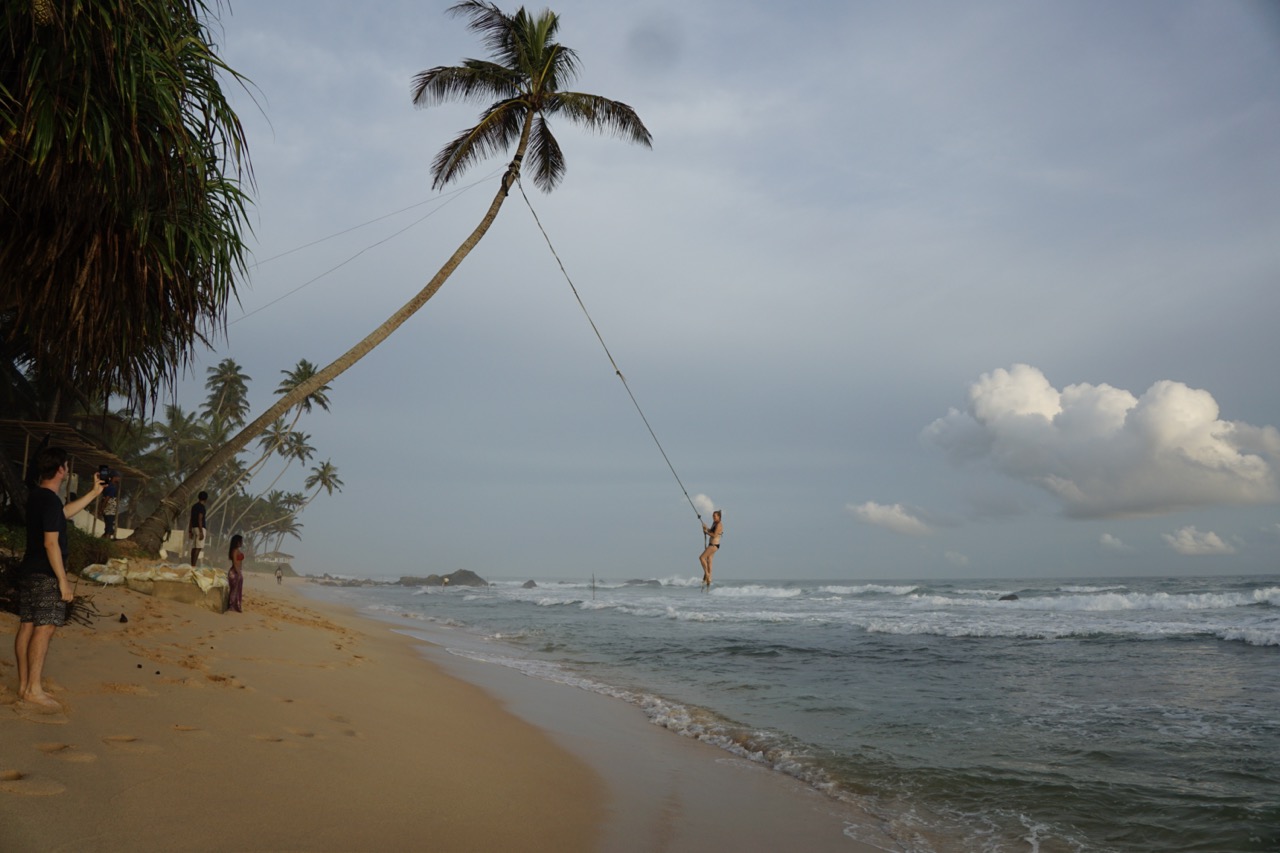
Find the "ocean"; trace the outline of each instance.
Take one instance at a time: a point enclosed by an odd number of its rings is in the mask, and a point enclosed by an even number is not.
[[[929,581],[726,581],[704,592],[692,576],[632,579],[498,581],[485,588],[375,586],[334,588],[337,600],[456,654],[613,696],[643,708],[651,722],[786,773],[875,815],[875,826],[848,826],[846,835],[903,853],[1099,851],[1280,852],[1280,577]]]

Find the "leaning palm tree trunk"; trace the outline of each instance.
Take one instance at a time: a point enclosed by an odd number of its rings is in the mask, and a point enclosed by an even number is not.
[[[480,223],[456,250],[423,289],[369,335],[329,365],[282,397],[270,408],[204,460],[202,464],[160,502],[155,511],[135,529],[129,540],[148,553],[156,553],[166,538],[169,528],[199,486],[293,406],[346,371],[388,337],[422,307],[441,287],[491,227],[511,187],[519,177],[520,164],[529,140],[533,118],[531,112],[525,123],[518,148],[502,179],[501,186]]]
[[[130,537],[147,552],[157,550],[169,523],[201,483],[291,407],[313,395],[383,341],[431,298],[490,228],[512,185],[519,179],[522,162],[528,150],[534,155],[531,174],[535,185],[548,192],[558,184],[565,171],[564,154],[549,127],[547,117],[560,115],[591,130],[613,132],[626,140],[650,146],[651,136],[630,106],[601,97],[560,88],[577,74],[577,54],[554,41],[559,19],[548,10],[534,17],[523,8],[508,16],[487,0],[461,0],[447,11],[470,18],[470,28],[482,35],[494,58],[490,61],[468,60],[459,66],[432,68],[415,76],[414,104],[424,106],[454,98],[469,100],[498,97],[482,114],[479,124],[462,132],[439,152],[433,164],[434,186],[441,187],[460,175],[469,165],[519,140],[500,187],[482,221],[420,292],[375,331],[333,363],[293,387],[267,411],[207,459],[174,490]]]

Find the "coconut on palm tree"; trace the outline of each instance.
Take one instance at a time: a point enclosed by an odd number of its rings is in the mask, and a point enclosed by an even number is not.
[[[481,159],[515,148],[499,188],[479,224],[418,293],[374,331],[326,367],[293,388],[188,476],[137,529],[131,538],[147,552],[158,549],[170,523],[202,481],[283,414],[348,369],[404,323],[432,297],[489,230],[528,155],[535,185],[546,192],[556,187],[565,174],[566,160],[551,130],[550,119],[562,118],[596,132],[605,132],[649,148],[652,137],[632,108],[624,103],[564,88],[576,78],[580,67],[574,51],[556,42],[560,18],[548,10],[533,16],[522,7],[510,16],[484,0],[465,0],[449,8],[449,13],[469,18],[469,28],[481,35],[491,57],[485,60],[467,59],[459,66],[441,66],[419,73],[414,80],[414,104],[423,108],[450,100],[491,101],[476,125],[461,132],[440,151],[433,164],[434,187],[444,187]]]

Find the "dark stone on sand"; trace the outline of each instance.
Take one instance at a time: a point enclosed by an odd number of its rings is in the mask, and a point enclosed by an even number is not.
[[[126,615],[122,613],[120,616],[119,621],[121,623],[126,623],[129,621]]]
[[[522,588],[526,589],[530,589],[537,588],[537,584],[534,580],[530,579],[523,584]]]
[[[1007,594],[1002,596],[997,600],[1002,601],[1015,601],[1019,600],[1019,596],[1015,594]]]

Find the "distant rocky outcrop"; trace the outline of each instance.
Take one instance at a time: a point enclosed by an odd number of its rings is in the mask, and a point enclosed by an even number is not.
[[[661,587],[661,582],[655,579],[643,580],[645,579],[633,579],[625,582],[624,586],[636,586],[657,587]]]
[[[398,585],[411,586],[451,586],[488,587],[488,582],[470,570],[458,570],[444,576],[433,574],[423,577],[404,576],[398,581]]]
[[[321,577],[311,576],[306,576],[310,581],[323,585],[345,587],[357,587],[380,586],[385,585],[385,582],[362,578],[358,579],[336,577],[326,573]]]
[[[528,589],[532,589],[537,588],[537,584],[534,580],[530,579],[523,584],[521,588]]]
[[[1015,601],[1019,600],[1019,596],[1013,593],[1000,596],[999,601]]]

